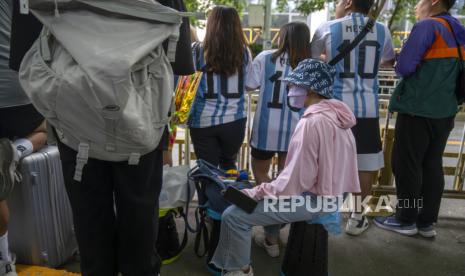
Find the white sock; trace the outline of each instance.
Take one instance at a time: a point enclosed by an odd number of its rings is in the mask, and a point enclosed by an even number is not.
[[[31,142],[27,139],[22,138],[22,139],[15,140],[13,143],[14,147],[16,148],[20,159],[32,154],[33,150],[33,146]]]
[[[361,213],[357,213],[353,212],[351,215],[351,218],[355,219],[360,221],[361,220],[363,219],[363,215]]]
[[[2,236],[0,236],[0,260],[9,262],[10,260],[11,262],[11,257],[9,252],[8,237],[8,233],[6,233]]]

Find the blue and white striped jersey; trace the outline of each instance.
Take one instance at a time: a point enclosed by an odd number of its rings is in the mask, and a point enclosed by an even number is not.
[[[368,33],[358,46],[353,49],[350,54],[336,65],[337,73],[334,84],[334,90],[335,98],[342,100],[349,105],[357,118],[374,118],[379,117],[378,98],[378,92],[379,88],[378,75],[379,65],[382,60],[388,61],[395,58],[391,36],[388,28],[384,25],[380,23],[376,23],[372,31]],[[317,30],[312,41],[312,58],[319,58],[323,55],[327,56],[325,61],[329,61],[337,55],[340,49],[351,42],[363,28],[368,19],[361,13],[353,13],[345,17],[327,22],[321,25]]]
[[[189,116],[188,125],[193,128],[204,128],[233,122],[247,117],[246,102],[245,84],[247,76],[252,67],[252,58],[248,50],[243,71],[228,77],[212,73],[203,73]],[[200,61],[196,66],[198,71],[205,67],[204,51],[201,46],[198,54],[201,58],[197,59],[196,47],[193,45],[193,56],[195,62]]]
[[[252,70],[247,79],[247,87],[253,89],[260,88],[260,94],[254,118],[251,140],[251,146],[259,150],[287,152],[290,139],[300,118],[301,115],[299,110],[291,110],[288,104],[287,88],[287,84],[281,81],[284,78],[289,74],[292,69],[289,63],[288,55],[284,54],[276,59],[275,64],[272,60],[272,55],[275,50],[261,52],[254,60]]]

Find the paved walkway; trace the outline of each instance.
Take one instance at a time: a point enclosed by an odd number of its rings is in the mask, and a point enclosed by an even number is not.
[[[439,223],[437,227],[439,235],[436,239],[430,240],[419,237],[406,237],[379,229],[373,225],[361,237],[351,237],[344,234],[334,237],[330,237],[329,244],[329,270],[331,276],[451,276],[465,276],[465,201],[448,199],[443,201]],[[193,251],[193,244],[194,238],[190,235],[189,244],[180,259],[171,265],[163,267],[161,276],[209,276],[204,267],[204,260],[196,257]],[[252,252],[252,260],[256,276],[279,276],[281,259],[271,259],[259,248],[253,245]],[[79,272],[78,263],[74,262],[66,265],[67,271]],[[287,226],[281,236],[282,244],[286,244],[288,227]],[[309,276],[307,275],[294,275],[298,276]],[[261,231],[259,228],[254,231]]]

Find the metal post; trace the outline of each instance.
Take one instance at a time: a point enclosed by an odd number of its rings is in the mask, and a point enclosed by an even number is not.
[[[250,153],[250,148],[251,134],[252,118],[252,96],[254,92],[253,91],[249,91],[247,95],[247,120],[246,139],[248,144],[249,144],[247,148],[246,149],[246,165],[244,169],[249,170],[251,166]]]
[[[459,150],[456,168],[454,176],[454,182],[453,180],[454,189],[457,190],[461,188],[459,188],[463,182],[462,176],[463,174],[463,172],[461,170],[462,156],[464,147],[465,137],[465,124],[462,133],[461,142]]]
[[[268,50],[272,48],[271,35],[271,24],[272,20],[271,16],[272,8],[272,0],[265,0],[265,20],[264,24],[263,41],[263,50]]]
[[[185,132],[185,140],[184,149],[185,153],[184,158],[185,165],[190,165],[190,140],[189,129],[186,125]]]

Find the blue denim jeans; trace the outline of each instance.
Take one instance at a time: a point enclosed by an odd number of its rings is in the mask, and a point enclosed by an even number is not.
[[[265,211],[266,204],[264,200],[260,201],[253,213],[248,214],[236,206],[231,206],[225,210],[222,216],[221,230],[219,243],[211,262],[213,264],[219,268],[228,271],[236,271],[242,269],[250,264],[250,258],[252,231],[252,226],[267,226],[267,234],[279,232],[280,225],[295,222],[311,220],[323,212],[310,212],[306,207],[307,205],[315,208],[318,204],[315,195],[305,197],[305,204],[302,206],[296,206],[295,210],[290,210],[286,212],[281,212]],[[268,226],[273,226],[274,230],[269,228]]]

